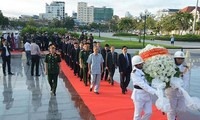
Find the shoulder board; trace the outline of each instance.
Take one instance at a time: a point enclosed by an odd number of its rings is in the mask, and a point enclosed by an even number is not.
[[[133,73],[137,72],[136,71],[136,69],[132,70]]]

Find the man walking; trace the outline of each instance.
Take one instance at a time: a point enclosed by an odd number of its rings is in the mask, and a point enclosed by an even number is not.
[[[90,54],[89,47],[87,43],[85,43],[83,47],[83,49],[80,53],[79,58],[80,56],[79,60],[80,64],[80,68],[84,69],[83,70],[83,78],[85,86],[89,85],[88,84],[88,65],[87,60]]]
[[[88,72],[91,76],[91,81],[90,90],[91,92],[94,85],[94,92],[97,94],[99,94],[99,88],[100,84],[101,74],[103,70],[103,63],[104,61],[102,55],[98,53],[98,49],[99,48],[95,47],[93,49],[94,52],[89,56],[87,61],[88,65]]]
[[[105,63],[106,65],[106,69],[108,70],[109,78],[109,83],[111,83],[111,85],[114,85],[114,81],[113,78],[115,71],[116,67],[117,69],[118,64],[117,61],[118,63],[117,59],[118,61],[118,56],[117,52],[113,51],[115,50],[115,47],[113,46],[111,46],[110,49],[112,51],[108,52],[108,53],[106,57]]]
[[[11,61],[11,57],[10,48],[11,47],[7,46],[6,40],[4,39],[2,39],[2,51],[1,55],[3,63],[2,62],[3,72],[4,76],[6,76],[6,65],[7,63],[8,73],[9,75],[13,75],[13,73],[11,71],[11,65],[10,67]]]
[[[79,69],[80,69],[79,66],[79,51],[80,53],[79,45],[76,41],[74,44],[74,48],[72,50],[72,56],[73,64],[74,74],[75,76],[78,75]]]
[[[48,81],[51,88],[51,92],[52,90],[51,94],[55,96],[56,94],[57,83],[58,75],[59,74],[61,69],[60,70],[60,65],[61,59],[60,55],[56,53],[56,48],[52,43],[49,47],[49,49],[50,53],[46,55],[45,60],[45,74],[49,75],[48,76]]]
[[[31,62],[32,60],[31,69],[31,76],[35,75],[34,74],[34,68],[36,65],[36,76],[40,76],[39,73],[39,63],[40,57],[41,51],[40,53],[40,48],[35,42],[35,40],[33,40],[33,42],[31,44]]]
[[[122,90],[122,94],[126,94],[124,93],[127,92],[127,86],[129,85],[130,79],[130,74],[132,70],[131,56],[128,52],[127,54],[127,47],[125,46],[122,47],[122,52],[119,56],[118,62],[119,64],[120,82],[120,86]]]
[[[30,65],[31,53],[31,46],[30,41],[27,40],[25,44],[24,43],[24,47],[26,55],[27,61],[27,65]]]
[[[103,80],[107,81],[108,75],[108,70],[106,68],[106,64],[104,61],[103,66],[103,73],[102,71],[101,79],[105,79]],[[104,60],[106,60],[106,55],[107,57],[108,52],[110,52],[109,45],[107,44],[106,43],[104,49],[102,49],[101,53]]]

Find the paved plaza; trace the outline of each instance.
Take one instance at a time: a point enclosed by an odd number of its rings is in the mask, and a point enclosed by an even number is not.
[[[57,96],[50,96],[50,88],[47,79],[46,75],[42,72],[40,77],[31,76],[30,71],[30,66],[27,66],[25,61],[20,59],[22,58],[13,56],[12,60],[12,71],[15,75],[9,76],[11,75],[4,76],[2,72],[0,72],[0,120],[81,120],[81,118],[78,111],[75,107],[74,103],[71,99],[71,95],[65,85],[63,78],[59,77],[57,91]],[[0,71],[2,71],[2,60],[0,63]],[[40,71],[43,71],[43,67],[41,63],[40,67]]]

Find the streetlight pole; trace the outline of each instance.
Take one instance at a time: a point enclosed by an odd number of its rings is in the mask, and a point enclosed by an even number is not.
[[[139,43],[141,43],[141,32],[142,34],[141,30],[142,31],[140,27],[139,29]],[[137,22],[137,24],[141,24],[141,19],[138,19]]]
[[[100,22],[99,24],[99,39],[100,37]]]
[[[100,28],[99,30],[99,39],[100,37]]]
[[[145,39],[146,27],[146,13],[145,11],[144,20],[144,27],[143,40],[143,49],[145,46]]]

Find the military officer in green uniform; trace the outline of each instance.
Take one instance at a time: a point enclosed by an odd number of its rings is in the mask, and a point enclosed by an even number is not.
[[[51,88],[51,94],[55,96],[56,94],[57,83],[58,75],[60,72],[60,65],[61,59],[60,55],[56,53],[56,49],[55,45],[51,44],[50,46],[49,44],[49,55],[48,53],[45,57],[45,73],[48,77],[48,81]]]
[[[87,79],[89,79],[88,70],[88,65],[87,60],[89,56],[91,53],[89,49],[89,47],[87,43],[85,43],[83,47],[83,50],[81,51],[80,52],[79,58],[80,68],[84,69],[83,70],[83,78],[85,86],[89,85],[87,84],[89,80]]]

